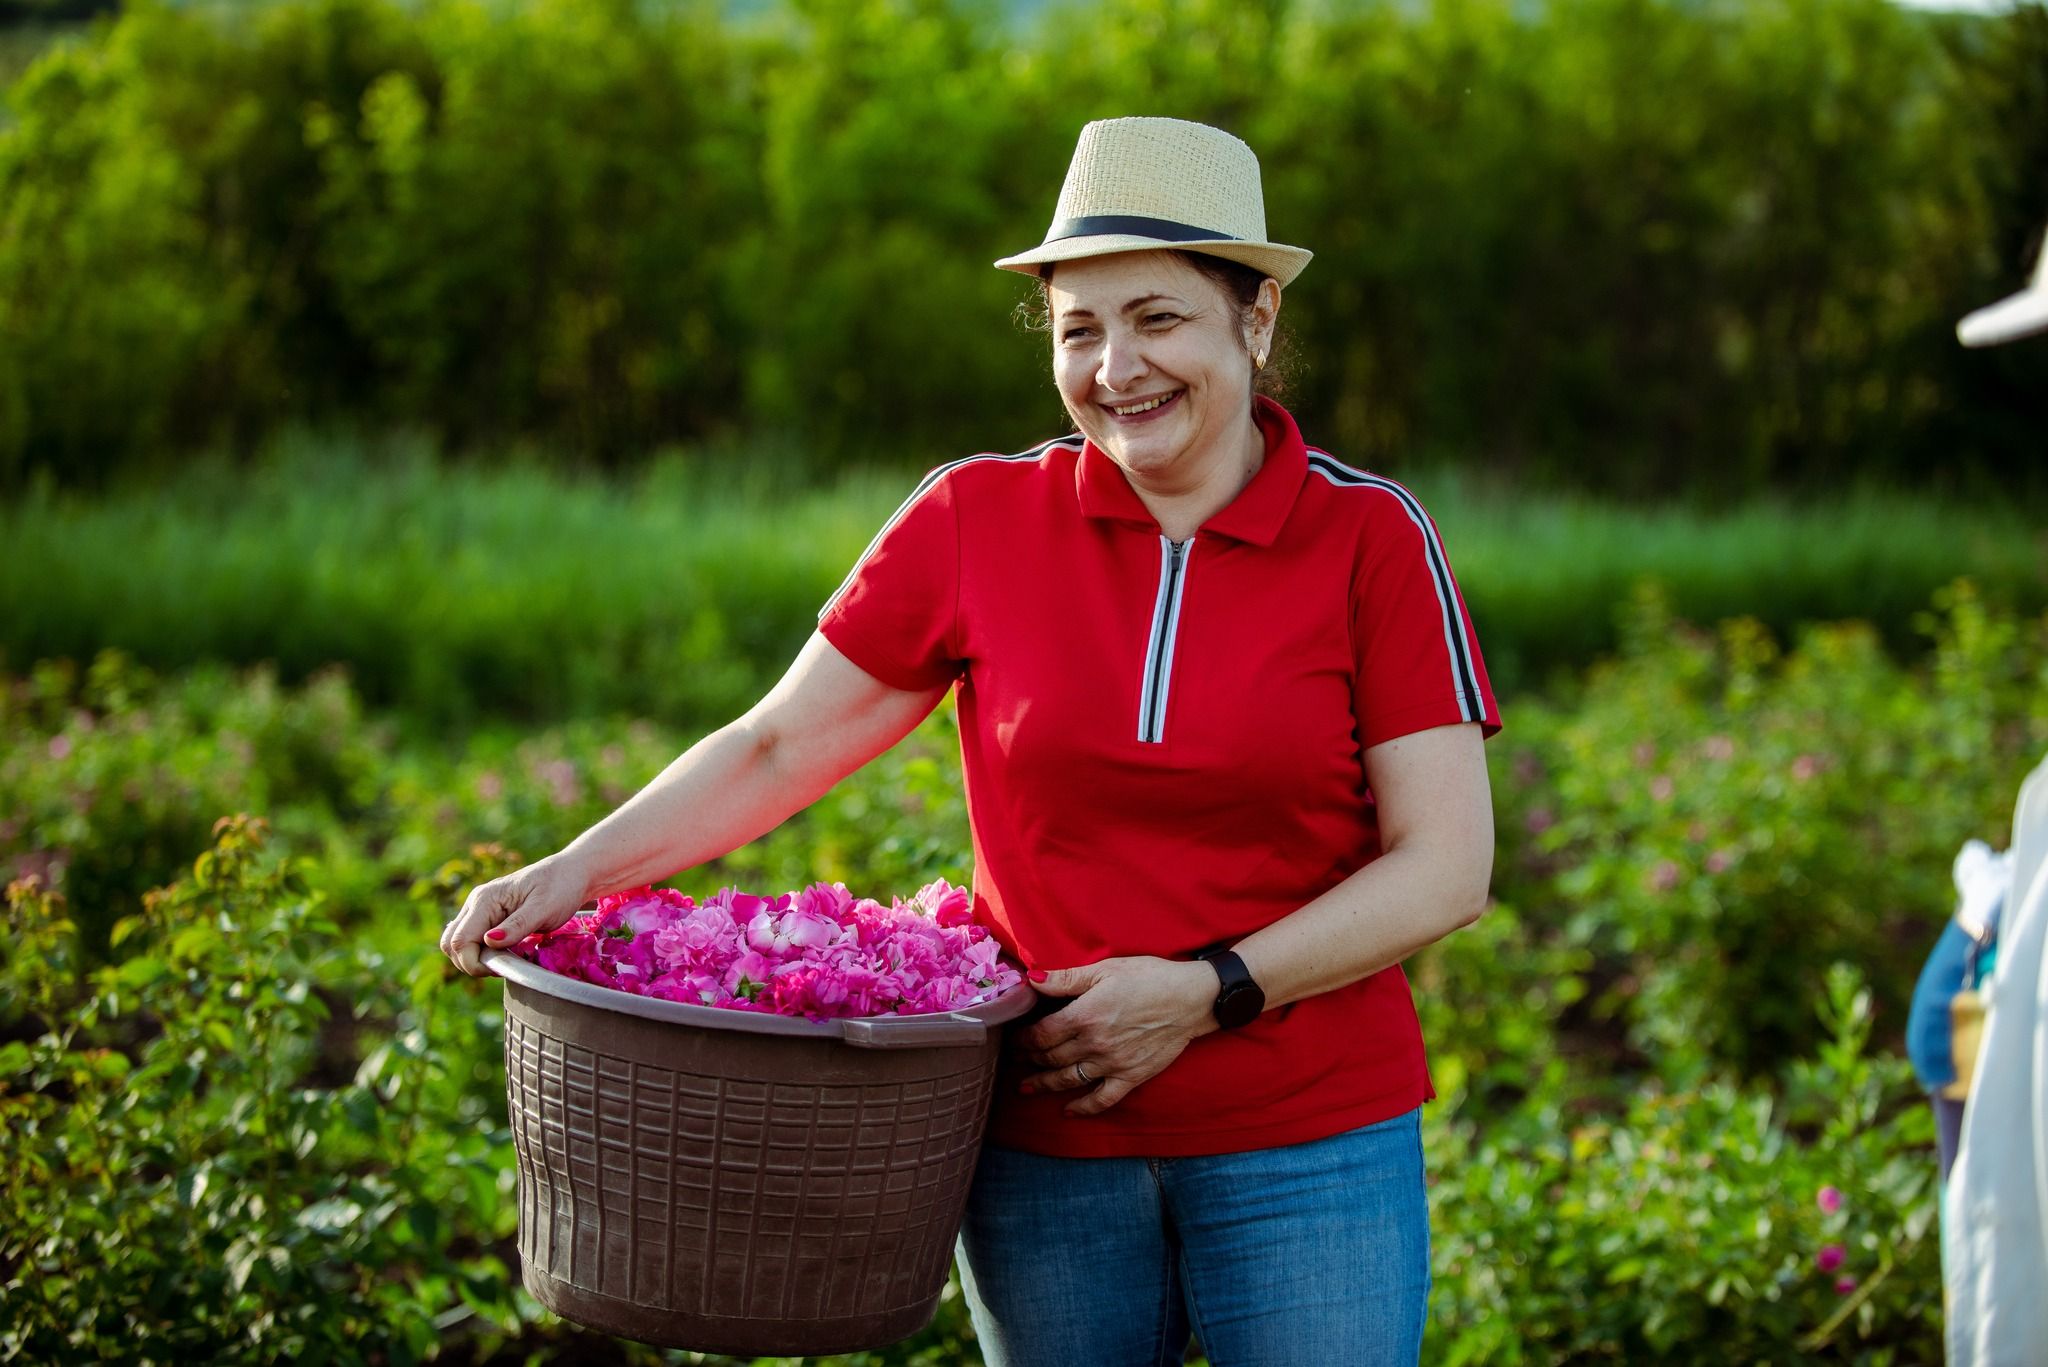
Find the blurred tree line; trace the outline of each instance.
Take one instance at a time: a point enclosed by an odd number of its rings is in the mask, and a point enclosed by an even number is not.
[[[1065,428],[1042,348],[1008,316],[1031,286],[988,263],[1040,238],[1080,124],[1134,111],[1197,118],[1238,131],[1261,153],[1273,234],[1318,252],[1287,308],[1304,366],[1291,401],[1315,439],[1361,464],[1457,459],[1504,479],[1637,494],[1827,487],[1848,477],[2007,489],[2032,479],[2048,410],[2040,344],[1968,354],[1952,338],[1955,318],[2019,285],[2048,215],[2048,8],[2029,2],[2002,16],[1926,15],[1879,0],[1456,0],[1345,4],[1279,0],[1070,0],[1027,14],[955,0],[808,0],[744,15],[692,3],[291,0],[258,8],[141,2],[39,60],[8,92],[0,135],[0,487],[38,475],[82,483],[212,444],[246,449],[283,422],[340,420],[427,428],[455,447],[529,439],[572,460],[624,463],[662,443],[778,441],[929,463],[972,449],[1016,449]]]

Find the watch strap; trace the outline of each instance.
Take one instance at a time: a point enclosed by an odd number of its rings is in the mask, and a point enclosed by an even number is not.
[[[1250,973],[1240,956],[1228,948],[1220,948],[1203,952],[1199,957],[1210,963],[1219,976],[1221,990],[1226,991],[1241,983],[1250,984],[1252,980]]]
[[[1198,953],[1196,957],[1210,963],[1219,976],[1219,990],[1211,1010],[1219,1025],[1225,1029],[1236,1028],[1248,1024],[1264,1010],[1264,992],[1252,977],[1240,956],[1226,947],[1216,946]]]

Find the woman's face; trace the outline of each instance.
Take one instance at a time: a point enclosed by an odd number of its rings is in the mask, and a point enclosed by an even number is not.
[[[1056,381],[1065,406],[1079,429],[1118,464],[1134,474],[1168,474],[1187,452],[1214,453],[1219,460],[1241,438],[1248,419],[1253,369],[1250,352],[1267,348],[1279,300],[1277,284],[1264,283],[1248,329],[1237,303],[1213,280],[1164,251],[1119,253],[1058,264],[1048,286]]]

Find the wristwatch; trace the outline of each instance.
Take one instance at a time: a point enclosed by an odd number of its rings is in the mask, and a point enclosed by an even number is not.
[[[1220,1027],[1228,1029],[1241,1027],[1256,1019],[1266,1006],[1264,992],[1253,979],[1241,958],[1228,948],[1217,947],[1199,952],[1196,957],[1211,964],[1220,978],[1220,989],[1212,1007],[1213,1014]]]

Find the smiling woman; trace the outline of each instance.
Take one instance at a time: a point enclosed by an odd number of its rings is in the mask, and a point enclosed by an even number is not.
[[[1054,347],[1054,373],[1063,401],[1082,433],[1123,469],[1168,536],[1183,541],[1240,491],[1263,462],[1264,443],[1251,408],[1252,378],[1265,364],[1279,310],[1280,288],[1271,278],[1261,279],[1250,306],[1240,306],[1218,283],[1174,253],[1152,251],[1101,256],[1049,268],[1046,289]]]
[[[1160,253],[1195,270],[1217,287],[1242,312],[1253,310],[1269,277],[1256,268],[1222,258],[1176,249],[1166,249]],[[1263,356],[1254,356],[1253,392],[1277,399],[1285,398],[1293,373],[1292,337],[1283,319],[1274,321],[1269,348]],[[1051,300],[1048,285],[1056,266],[1050,263],[1040,267],[1041,289],[1018,305],[1017,317],[1028,330],[1051,334]]]
[[[997,264],[1035,277],[1044,293],[1057,389],[1078,430],[1016,455],[975,454],[930,472],[861,554],[787,676],[747,715],[695,746],[631,801],[559,854],[474,892],[443,944],[471,972],[484,935],[504,942],[560,923],[589,897],[663,878],[765,832],[910,730],[949,691],[956,693],[975,866],[973,911],[1055,1007],[1010,1039],[958,1250],[980,1346],[991,1364],[1174,1364],[1194,1330],[1217,1363],[1415,1363],[1431,1281],[1419,1109],[1434,1093],[1402,959],[1479,916],[1491,877],[1492,813],[1480,740],[1500,726],[1478,645],[1434,523],[1403,487],[1307,446],[1291,414],[1254,388],[1306,250],[1267,241],[1256,157],[1227,132],[1170,119],[1117,119],[1086,126],[1045,243]]]

